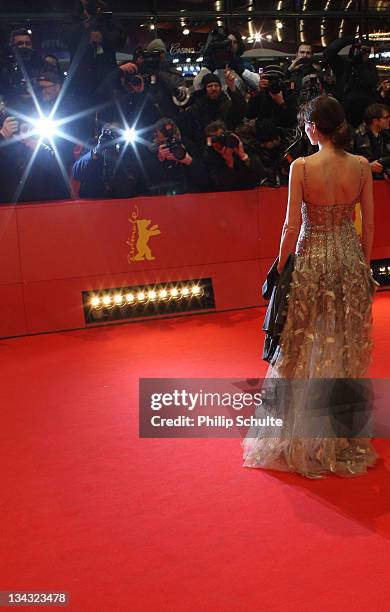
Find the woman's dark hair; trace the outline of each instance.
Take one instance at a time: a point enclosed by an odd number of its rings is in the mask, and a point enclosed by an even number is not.
[[[351,138],[350,128],[346,120],[344,110],[342,106],[333,96],[321,95],[309,101],[300,108],[298,115],[298,121],[302,127],[304,123],[315,122],[318,131],[327,136],[336,148],[346,149],[350,148]]]

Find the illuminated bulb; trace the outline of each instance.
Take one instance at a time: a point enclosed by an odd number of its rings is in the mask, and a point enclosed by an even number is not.
[[[276,24],[276,28],[281,29],[283,28],[283,23],[281,22],[277,22]]]
[[[185,287],[181,289],[181,293],[183,296],[187,296],[189,293],[189,289],[186,287]]]
[[[182,34],[186,36],[187,35],[189,35],[190,31],[188,28],[185,28],[182,30]]]
[[[193,294],[199,294],[201,290],[199,286],[193,286],[191,291],[192,291]]]
[[[128,293],[125,298],[127,303],[132,303],[134,300],[135,299],[133,294],[129,293]]]
[[[191,58],[189,57],[187,57],[186,60],[187,63],[190,63],[191,62]]]
[[[162,298],[166,298],[168,296],[168,292],[164,289],[162,289],[159,293],[159,297]]]
[[[114,301],[116,305],[122,304],[123,300],[123,298],[121,294],[116,294],[114,297]]]
[[[256,33],[255,36],[255,40],[256,42],[260,42],[262,38],[261,34],[260,33]]]
[[[172,288],[170,292],[172,297],[177,297],[178,295],[178,290],[176,288]]]
[[[103,300],[103,304],[107,306],[107,305],[111,304],[111,297],[109,295],[105,295],[107,296],[104,296],[102,302]]]
[[[244,35],[240,38],[242,38],[242,40],[246,40],[247,37]]]
[[[384,273],[386,272],[386,268],[384,267],[380,267],[379,270],[380,273]]]
[[[148,297],[151,301],[152,300],[156,299],[157,295],[158,294],[154,291],[152,290],[148,292]]]
[[[145,293],[141,292],[140,291],[137,295],[137,299],[140,301],[146,300],[145,299]]]
[[[272,40],[272,35],[270,34],[269,33],[266,37],[267,40],[270,41]]]
[[[172,61],[172,63],[178,63],[179,61],[179,59],[178,58],[174,58]]]
[[[33,30],[29,29],[27,31],[29,35],[32,35],[32,31]]]
[[[197,58],[196,61],[198,62],[202,62],[204,58],[202,57],[204,56],[201,56]]]
[[[150,25],[150,30],[155,30],[155,25],[153,24]]]
[[[96,307],[98,307],[100,303],[100,299],[97,297],[93,297],[90,302],[90,305],[95,308]]]

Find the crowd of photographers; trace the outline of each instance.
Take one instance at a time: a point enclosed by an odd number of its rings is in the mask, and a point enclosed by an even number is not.
[[[70,52],[71,62],[66,79],[56,57],[49,55],[43,57],[35,50],[31,33],[23,29],[11,32],[9,49],[0,61],[0,171],[1,175],[0,198],[1,203],[66,199],[75,195],[71,187],[77,185],[80,198],[125,198],[137,195],[170,195],[190,192],[247,189],[262,185],[277,187],[288,182],[289,164],[297,157],[315,152],[297,124],[297,113],[300,105],[319,94],[333,95],[343,104],[351,130],[351,152],[362,155],[370,161],[374,179],[390,180],[389,80],[379,81],[374,61],[369,58],[370,49],[363,39],[338,38],[327,47],[320,61],[314,58],[310,44],[300,44],[292,63],[284,68],[271,65],[257,71],[243,56],[244,46],[239,33],[219,28],[211,32],[204,46],[202,68],[190,84],[169,61],[164,42],[157,38],[144,49],[136,49],[131,62],[117,66],[116,54],[125,44],[126,32],[104,9],[103,2],[80,0],[78,13],[63,27],[62,37]],[[352,45],[348,57],[339,54],[346,45]]]

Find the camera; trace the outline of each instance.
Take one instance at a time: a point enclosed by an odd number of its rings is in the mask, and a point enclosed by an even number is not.
[[[210,136],[210,144],[219,143],[223,147],[225,147],[233,149],[238,148],[239,144],[239,139],[234,133],[226,131],[219,135]]]
[[[211,31],[202,52],[212,70],[223,68],[233,60],[232,43],[223,27],[218,27]]]
[[[94,154],[98,156],[105,153],[108,150],[110,150],[110,154],[118,154],[123,146],[124,141],[123,137],[119,131],[114,128],[103,128],[99,136],[97,144],[94,150]]]
[[[277,94],[281,92],[283,88],[284,84],[284,82],[278,74],[272,73],[267,73],[263,76],[268,79],[269,83],[269,92],[273,94]]]
[[[364,38],[357,38],[352,44],[349,53],[349,57],[355,62],[360,63],[363,59],[363,55],[367,54],[370,50],[370,46]]]
[[[181,141],[174,136],[174,125],[167,123],[160,129],[161,131],[167,139],[166,144],[173,156],[179,161],[183,160],[187,153],[185,148]]]

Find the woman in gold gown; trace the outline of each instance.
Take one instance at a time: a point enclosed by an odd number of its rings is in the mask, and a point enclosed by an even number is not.
[[[296,159],[291,166],[287,210],[281,238],[278,272],[282,270],[289,254],[295,252],[295,264],[290,287],[286,320],[277,350],[266,374],[263,389],[273,389],[270,400],[262,408],[283,413],[283,425],[276,438],[255,425],[250,429],[242,443],[245,467],[272,469],[297,472],[309,478],[322,478],[330,472],[344,477],[363,474],[378,459],[369,437],[346,437],[321,433],[321,427],[308,435],[302,434],[313,412],[308,399],[309,384],[316,379],[328,383],[325,389],[332,387],[337,379],[356,381],[365,378],[371,357],[372,345],[372,303],[376,285],[370,273],[370,257],[374,233],[372,177],[368,161],[344,151],[349,142],[349,132],[342,106],[333,97],[321,96],[306,104],[300,112],[300,118],[310,142],[319,147],[319,151],[309,157]],[[356,232],[353,217],[355,206],[359,200],[362,213],[362,242]],[[278,390],[278,407],[273,404]],[[288,390],[282,382],[290,382]]]

